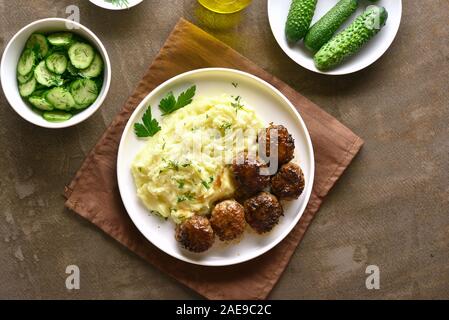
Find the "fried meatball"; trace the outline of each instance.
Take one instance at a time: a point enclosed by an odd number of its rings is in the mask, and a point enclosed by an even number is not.
[[[217,235],[221,241],[228,241],[233,240],[239,237],[244,233],[245,225],[245,217],[244,210],[243,206],[234,200],[226,200],[221,202],[216,205],[212,212],[212,216],[210,220],[211,225],[214,231]]]
[[[272,230],[274,226],[278,223],[280,218],[283,214],[283,209],[277,198],[273,195],[267,192],[262,192],[257,195],[249,199],[244,202],[245,216],[247,222],[256,232],[260,234],[268,232]]]
[[[239,198],[246,198],[257,193],[268,187],[270,182],[270,175],[261,175],[261,170],[264,166],[259,159],[255,158],[249,157],[245,154],[244,156],[237,157],[234,161],[232,165],[232,169],[237,187],[237,194]]]
[[[305,180],[304,175],[300,167],[294,163],[290,162],[290,163],[283,165],[275,176],[272,177],[271,182],[271,189],[272,193],[276,195],[280,199],[291,200],[298,199],[302,193],[304,189],[305,185]]]
[[[270,152],[270,132],[277,132],[278,138],[277,143],[273,142],[277,145],[278,153],[278,161],[279,165],[281,165],[290,162],[294,157],[295,143],[293,138],[286,128],[281,125],[275,125],[271,124],[265,131],[265,138],[266,144],[261,147],[266,149],[266,155],[271,157]]]
[[[206,217],[196,215],[191,218],[178,225],[176,228],[175,238],[184,248],[190,251],[198,253],[208,250],[212,246],[214,242],[214,233],[209,221]]]

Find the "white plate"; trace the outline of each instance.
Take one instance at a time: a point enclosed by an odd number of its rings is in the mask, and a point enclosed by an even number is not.
[[[121,10],[128,9],[141,3],[144,0],[128,0],[128,5],[123,7],[117,6],[103,0],[90,0],[90,2],[100,7],[111,10]]]
[[[375,3],[370,2],[367,0],[361,0],[357,11],[342,27],[338,32],[348,26],[354,19],[357,16],[364,11],[367,6],[374,4],[385,7],[388,12],[388,18],[386,24],[378,34],[359,52],[347,60],[341,65],[329,71],[323,72],[317,69],[314,64],[313,58],[313,54],[305,48],[302,41],[294,45],[289,45],[285,36],[285,25],[291,2],[291,0],[268,0],[268,13],[270,25],[274,36],[282,49],[288,56],[298,64],[309,70],[319,73],[333,75],[340,75],[352,73],[364,69],[379,59],[385,53],[392,43],[399,29],[402,13],[402,0],[381,0]],[[317,6],[312,24],[317,21],[336,4],[340,0],[318,0]]]
[[[118,184],[123,202],[131,219],[143,235],[157,247],[171,256],[190,263],[211,266],[222,266],[240,263],[254,258],[266,252],[279,243],[295,226],[303,213],[311,193],[314,176],[314,158],[312,144],[306,127],[298,112],[282,93],[266,82],[252,75],[231,69],[212,68],[192,71],[177,76],[162,84],[150,93],[135,110],[125,128],[119,147],[117,165]],[[216,239],[214,246],[204,253],[198,254],[191,253],[181,248],[175,240],[174,233],[175,225],[171,220],[166,221],[150,213],[136,196],[136,189],[130,169],[132,161],[138,152],[145,144],[145,140],[136,138],[133,129],[134,123],[139,122],[148,105],[153,106],[152,111],[155,118],[160,120],[160,112],[157,107],[159,102],[169,91],[173,91],[176,95],[194,84],[198,87],[196,96],[215,96],[225,93],[242,96],[247,104],[255,109],[262,120],[286,126],[294,138],[296,143],[295,158],[304,171],[306,182],[305,190],[299,199],[295,201],[286,202],[284,206],[285,215],[271,233],[261,236],[249,231],[245,232],[243,239],[238,244],[225,244]],[[238,88],[233,87],[232,82],[239,83]]]

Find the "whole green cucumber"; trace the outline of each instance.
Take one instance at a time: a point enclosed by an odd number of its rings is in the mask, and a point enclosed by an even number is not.
[[[331,39],[334,34],[340,27],[356,10],[358,6],[358,0],[341,0],[329,11],[318,21],[312,26],[306,35],[304,41],[305,46],[310,50],[314,52],[318,51],[321,47]]]
[[[345,59],[359,51],[366,43],[378,33],[385,24],[388,17],[388,14],[385,8],[371,5],[359,16],[355,20],[353,23],[344,30],[335,36],[318,51],[314,57],[314,61],[317,68],[322,71],[328,70],[340,64]]]
[[[317,0],[292,0],[292,1],[286,23],[285,32],[287,39],[290,43],[296,42],[302,39],[306,34],[309,28],[316,8]]]

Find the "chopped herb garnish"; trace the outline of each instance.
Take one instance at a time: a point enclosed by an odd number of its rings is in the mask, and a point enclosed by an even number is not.
[[[207,189],[211,189],[210,188],[209,184],[205,181],[202,181],[202,185]]]
[[[179,169],[179,163],[175,161],[169,160],[168,165],[167,164],[166,169],[170,169],[176,171],[180,170]]]
[[[239,84],[235,82],[232,82],[232,84],[236,89],[239,85]]]
[[[142,123],[135,123],[134,126],[134,130],[136,135],[141,138],[144,137],[151,137],[161,130],[161,128],[157,120],[152,118],[151,107],[152,106],[148,106],[148,107],[142,118]]]
[[[241,102],[241,98],[242,97],[238,96],[234,98],[235,102],[231,103],[232,107],[234,107],[236,109],[236,113],[239,112],[237,111],[243,108],[243,106]]]
[[[183,196],[178,196],[177,199],[177,203],[183,202],[186,201],[185,197]]]
[[[183,164],[182,163],[182,167],[185,167],[183,168],[190,166],[191,164],[191,162],[189,161],[187,162]]]
[[[185,184],[185,180],[181,179],[179,180],[177,180],[178,186],[179,189],[183,189]]]
[[[191,103],[196,92],[196,86],[194,85],[185,91],[181,93],[177,99],[174,96],[173,92],[169,92],[160,102],[159,107],[163,113],[162,116],[167,115],[186,106]]]
[[[188,200],[189,201],[195,200],[194,199],[195,195],[189,192],[188,192],[183,195],[177,197],[177,201],[178,203],[183,202]]]
[[[105,2],[108,2],[115,6],[122,7],[128,7],[128,0],[105,0]]]
[[[204,187],[209,190],[210,188],[211,183],[214,181],[214,177],[211,176],[209,179],[209,181],[204,181],[204,180],[201,182]]]
[[[232,127],[232,123],[230,122],[223,122],[225,123],[221,124],[220,129],[225,130],[225,131],[231,128]]]
[[[194,200],[195,196],[193,193],[188,192],[188,194],[187,192],[184,196],[190,201]]]

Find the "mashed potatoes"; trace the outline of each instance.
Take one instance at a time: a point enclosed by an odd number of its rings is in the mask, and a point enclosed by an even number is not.
[[[236,154],[245,151],[255,152],[257,145],[256,141],[257,133],[263,126],[255,111],[243,105],[240,97],[223,96],[211,98],[197,98],[189,105],[169,115],[163,117],[160,123],[162,130],[148,140],[146,144],[137,155],[132,165],[132,170],[139,197],[150,211],[165,218],[171,218],[177,223],[195,214],[208,214],[214,202],[231,196],[235,191],[229,166]]]

